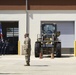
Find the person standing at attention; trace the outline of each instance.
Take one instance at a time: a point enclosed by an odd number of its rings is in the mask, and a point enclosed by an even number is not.
[[[26,64],[23,66],[30,66],[30,61],[31,49],[31,39],[29,38],[29,34],[27,32],[24,36],[25,40],[24,41],[24,46],[25,54],[25,58]]]

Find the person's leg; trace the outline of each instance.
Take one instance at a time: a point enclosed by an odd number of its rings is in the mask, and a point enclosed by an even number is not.
[[[2,54],[2,47],[1,49],[1,56]]]
[[[23,66],[30,66],[30,52],[31,51],[27,50],[25,52],[25,57],[26,65]]]
[[[27,65],[27,50],[25,50],[25,65],[23,66]]]
[[[26,49],[25,52],[25,62],[26,62],[24,66],[28,66],[28,54]]]
[[[0,56],[1,54],[1,45],[0,47]]]
[[[41,48],[39,56],[41,60],[43,57],[43,48]]]
[[[2,46],[1,53],[3,56],[4,49]]]
[[[30,65],[30,56],[31,52],[29,48],[28,53],[28,65]]]
[[[27,62],[28,66],[30,66],[30,56],[29,54]]]
[[[26,64],[23,66],[30,66],[29,61],[30,63],[29,58],[29,56],[25,56],[25,58]]]
[[[5,45],[3,55],[5,55],[6,50],[6,46]]]
[[[51,57],[53,60],[54,58],[54,48],[52,48]]]

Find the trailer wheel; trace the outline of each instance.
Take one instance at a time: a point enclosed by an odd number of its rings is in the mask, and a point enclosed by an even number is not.
[[[57,43],[56,48],[56,57],[61,57],[61,43]]]
[[[41,42],[35,42],[35,57],[39,57],[40,50],[41,46]]]

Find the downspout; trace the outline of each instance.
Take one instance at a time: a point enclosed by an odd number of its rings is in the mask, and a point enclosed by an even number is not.
[[[26,33],[29,33],[29,23],[28,12],[28,0],[26,0]]]

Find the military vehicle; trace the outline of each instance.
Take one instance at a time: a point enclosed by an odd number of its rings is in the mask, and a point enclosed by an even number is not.
[[[37,37],[37,41],[35,43],[35,57],[39,57],[39,56],[42,51],[42,54],[51,54],[52,53],[58,57],[61,57],[61,43],[59,39],[58,38],[60,35],[60,31],[57,31],[57,24],[53,23],[42,23],[41,26],[41,34],[38,34]]]

